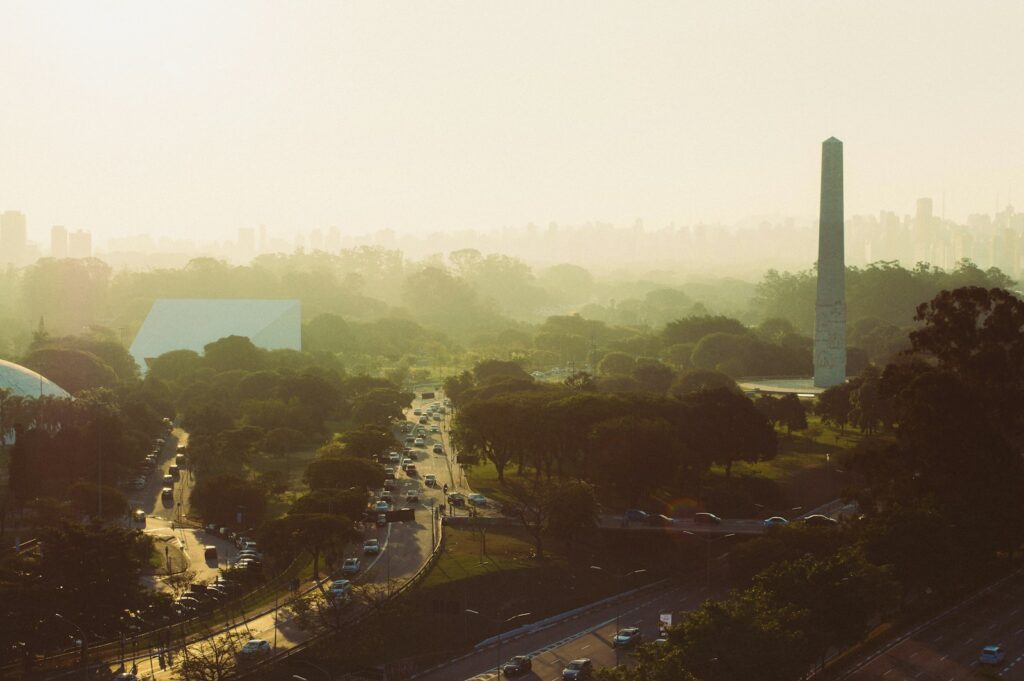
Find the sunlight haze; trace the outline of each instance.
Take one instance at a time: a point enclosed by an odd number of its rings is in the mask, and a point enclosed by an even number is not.
[[[239,228],[265,224],[279,233],[335,226],[348,235],[384,229],[415,233],[599,220],[618,224],[731,223],[752,215],[816,216],[820,142],[833,134],[846,144],[846,213],[911,212],[918,196],[934,196],[936,213],[958,218],[1003,207],[1024,189],[1020,36],[1024,4],[1014,2],[566,2],[242,3],[3,2],[0,6],[0,208],[27,213],[29,238],[42,240],[53,224],[90,230],[99,238],[143,232],[194,238],[228,238]]]

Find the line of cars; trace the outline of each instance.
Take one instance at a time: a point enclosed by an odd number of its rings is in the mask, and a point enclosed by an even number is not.
[[[624,512],[623,519],[627,522],[635,522],[652,526],[673,526],[679,519],[662,514],[649,513],[639,509],[628,509]],[[828,516],[820,514],[812,514],[799,519],[802,523],[812,526],[833,526],[839,524],[836,520]],[[691,515],[694,524],[711,525],[719,525],[724,520],[713,513],[705,512],[698,512]],[[775,528],[789,525],[790,521],[780,516],[773,516],[763,520],[762,523],[765,528]]]

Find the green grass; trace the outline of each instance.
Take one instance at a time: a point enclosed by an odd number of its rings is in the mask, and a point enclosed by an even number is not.
[[[422,588],[498,572],[533,569],[542,564],[530,558],[534,547],[522,531],[510,528],[489,528],[484,535],[480,531],[460,528],[447,528],[445,547],[439,559],[421,584]]]

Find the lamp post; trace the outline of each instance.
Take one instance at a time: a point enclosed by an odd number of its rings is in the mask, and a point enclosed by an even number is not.
[[[54,613],[55,617],[56,617],[70,625],[76,629],[81,637],[80,646],[80,663],[82,666],[83,678],[86,674],[86,670],[85,666],[87,662],[87,637],[85,631],[78,625],[69,619],[59,613]]]
[[[697,537],[703,540],[706,546],[706,591],[710,593],[710,579],[711,573],[710,564],[711,544],[716,541],[722,539],[726,539],[735,536],[735,533],[731,533],[717,537],[709,538],[704,535],[686,530],[682,532],[688,535]]]
[[[326,681],[332,681],[332,677],[329,671],[311,662],[304,660],[290,660],[290,662],[302,664],[306,665],[314,669],[323,674]],[[296,681],[309,681],[307,678],[302,676],[293,674],[291,678]]]
[[[612,576],[616,581],[616,591],[621,594],[621,581],[626,578],[634,575],[646,573],[646,569],[640,568],[622,574],[612,573],[604,568],[591,564],[590,569]],[[616,636],[619,631],[619,624],[621,608],[621,601],[617,599],[616,604],[615,631]],[[619,666],[620,660],[620,655],[619,648],[613,644],[616,656],[616,666]]]
[[[498,626],[497,651],[497,679],[501,679],[502,674],[501,661],[501,645],[504,626],[510,622],[516,619],[529,616],[533,613],[527,612],[521,613],[512,616],[504,620],[499,620],[490,618],[483,615],[478,611],[471,609],[466,609],[465,613],[476,615],[482,617]]]

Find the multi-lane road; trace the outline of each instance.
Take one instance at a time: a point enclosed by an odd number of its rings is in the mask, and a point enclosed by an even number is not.
[[[1024,574],[1018,572],[989,588],[970,600],[936,617],[886,648],[872,651],[842,676],[843,681],[955,681],[975,679],[984,674],[1009,681],[1024,681]],[[1007,658],[1000,664],[988,665],[978,662],[982,647],[999,644],[1005,648]]]

